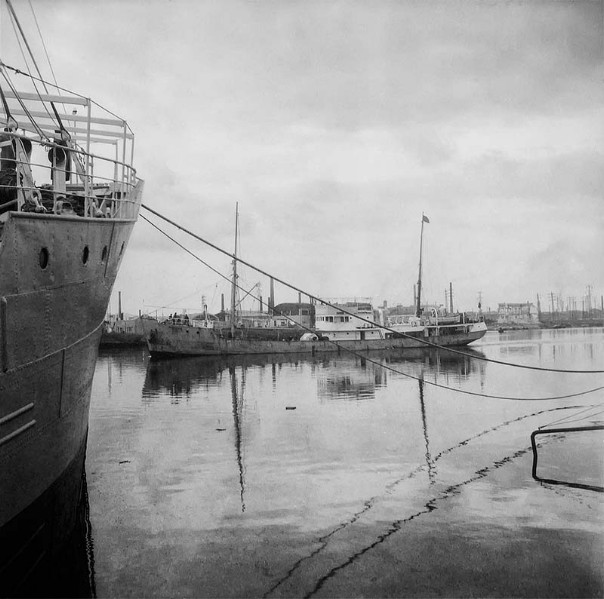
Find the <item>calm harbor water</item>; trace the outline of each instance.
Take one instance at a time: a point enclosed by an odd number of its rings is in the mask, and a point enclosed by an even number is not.
[[[98,597],[135,596],[162,597],[593,596],[604,595],[603,493],[572,485],[603,486],[602,431],[540,436],[538,477],[554,482],[543,483],[532,478],[531,432],[542,426],[585,426],[602,419],[604,390],[569,398],[548,399],[604,386],[604,375],[545,372],[486,362],[479,357],[527,365],[561,369],[604,370],[604,331],[600,328],[490,333],[460,356],[443,350],[321,356],[270,356],[151,361],[145,349],[102,351],[95,372],[86,465],[89,506],[89,565]]]

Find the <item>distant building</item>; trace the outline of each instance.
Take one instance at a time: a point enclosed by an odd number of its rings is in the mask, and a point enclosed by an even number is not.
[[[388,307],[385,301],[382,310],[383,308],[385,316],[410,315],[415,315],[416,309],[415,305],[406,306],[399,304],[395,306]]]
[[[529,302],[524,303],[498,303],[497,322],[498,325],[527,326],[539,326],[539,313],[537,307]]]
[[[310,328],[314,327],[315,317],[315,306],[309,303],[280,303],[273,308],[273,314],[272,318],[276,326],[292,326],[292,322]]]
[[[272,320],[269,314],[262,312],[250,310],[238,310],[236,313],[237,325],[248,327],[263,327],[273,326]],[[231,314],[229,310],[218,312],[214,318],[212,315],[208,315],[208,319],[214,319],[220,322],[231,322]]]

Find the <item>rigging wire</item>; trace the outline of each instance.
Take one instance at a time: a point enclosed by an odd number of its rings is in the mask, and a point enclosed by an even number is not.
[[[212,306],[216,297],[216,294],[218,290],[218,287],[219,283],[217,282],[214,287],[213,292],[212,298],[210,303]]]
[[[7,5],[13,21],[17,26],[28,51],[32,62],[35,67],[39,77],[42,77],[41,72],[38,66],[31,48],[19,21],[12,5],[11,0],[6,0]]]
[[[604,404],[600,403],[595,405],[590,406],[578,412],[559,419],[537,428],[541,429],[546,428],[559,423],[564,422],[570,423],[573,422],[577,422],[590,419],[600,414],[604,413],[603,409],[592,414],[588,414],[582,417],[583,418],[578,418],[580,415],[595,409],[599,408]]]
[[[183,301],[189,298],[198,294],[202,290],[198,289],[169,303],[159,306],[154,306],[155,310],[151,310],[146,313],[149,314],[152,312],[157,312],[158,309],[166,309],[170,308]]]
[[[11,0],[6,0],[9,11],[14,22],[17,26],[31,58],[31,60],[34,66],[46,93],[49,94],[48,86],[46,82],[42,77],[41,71],[37,63],[33,52],[14,9]],[[55,105],[53,101],[49,101],[59,126],[61,130],[67,133]],[[39,97],[41,95],[37,88],[33,75],[29,72],[30,78]],[[52,116],[46,107],[44,108],[52,121]],[[42,40],[42,43],[45,47],[39,27],[38,26],[38,31]],[[34,17],[37,26],[37,20],[34,12]],[[33,8],[30,1],[30,5],[33,14]],[[25,61],[28,66],[28,71],[30,70],[26,59]],[[21,47],[22,55],[23,51]]]
[[[26,57],[18,35],[14,25],[16,25],[22,38],[39,78],[39,80],[42,84],[46,93],[49,93],[46,82],[42,79],[42,75],[37,63],[33,52],[26,37],[22,27],[10,0],[6,0],[16,38],[20,48],[22,56],[26,65],[30,79],[39,97],[41,95],[36,84],[36,78],[32,75],[29,63]],[[52,116],[44,104],[44,108],[52,120]]]
[[[191,251],[163,231],[152,222],[143,215],[140,215],[141,218],[156,228],[159,232],[163,234],[174,243],[186,252],[199,261],[205,266],[214,272],[223,279],[230,283],[231,283],[229,277],[225,275],[210,265]],[[257,299],[254,295],[251,294],[256,285],[255,285],[248,291],[244,288],[237,284],[236,285],[237,289],[246,292],[246,296],[250,295],[252,298]],[[242,300],[238,301],[238,305],[240,304]]]
[[[595,417],[600,415],[604,413],[604,410],[579,418],[570,418],[566,420],[565,424],[569,424],[588,421],[595,422],[602,422],[602,419],[596,419]],[[541,429],[546,427],[540,427]]]
[[[311,294],[279,278],[274,276],[254,265],[240,258],[238,258],[208,240],[196,234],[149,207],[141,203],[141,207],[196,239],[218,251],[233,258],[252,269],[314,300],[331,307],[335,308],[337,307],[325,300]],[[550,372],[580,374],[603,374],[604,370],[576,370],[560,369],[517,364],[485,357],[471,356],[477,359],[497,364],[532,370]],[[436,344],[400,331],[396,331],[385,326],[381,325],[379,326],[385,330],[418,341],[427,346],[443,350],[464,356],[468,356],[468,353],[453,348]],[[337,309],[344,313],[359,319],[370,324],[375,325],[375,323],[369,320],[354,314],[338,305]],[[214,272],[218,271],[212,268]]]
[[[27,75],[31,82],[38,96],[42,96],[35,81],[41,82],[48,95],[48,89],[46,83],[42,78],[34,56],[10,0],[5,0],[9,9],[9,15],[14,34],[22,56],[27,72],[27,74],[2,63],[2,66],[9,68],[19,74]],[[9,79],[7,73],[2,69],[4,77],[30,122],[37,131],[41,139],[49,140],[49,137],[45,134],[31,114],[27,107]],[[29,61],[23,49],[21,39],[23,39],[37,72],[40,77],[36,77],[32,74]],[[53,116],[48,109],[47,105],[43,102],[42,107],[52,121]]]
[[[54,88],[58,91],[58,95],[61,96],[61,94],[49,54],[37,18],[32,2],[28,0],[30,8],[36,27],[47,61],[54,83]],[[60,118],[58,114],[56,114],[56,107],[52,102],[53,109],[59,122],[60,129],[64,129]],[[64,104],[61,104],[64,116],[67,117],[67,112]],[[44,102],[43,106],[50,118],[52,119],[52,116],[48,110]],[[48,93],[48,89],[45,82],[41,81],[44,85],[47,95]],[[76,159],[80,159],[80,155],[76,154]]]
[[[28,1],[31,9],[41,42],[44,49],[49,66],[54,82],[54,87],[59,97],[62,97],[61,89],[58,84],[46,47],[31,0]],[[54,102],[50,101],[51,106],[60,131],[72,143],[75,148],[83,149],[76,139],[72,139],[71,135],[66,128]],[[81,171],[84,173],[88,170],[83,161],[82,156],[78,153],[73,154],[75,162],[79,165]],[[53,116],[47,108],[46,102],[41,103],[50,120],[54,123]],[[38,73],[41,81],[47,94],[49,93],[46,81],[43,78],[38,68]],[[61,100],[61,105],[64,117],[68,119],[67,111],[64,103]],[[35,78],[29,74],[37,94],[41,97],[36,85]],[[86,184],[84,178],[80,175],[85,186]],[[75,121],[72,121],[75,127]],[[46,138],[50,141],[50,138]]]
[[[58,87],[58,83],[54,71],[47,49],[37,18],[36,14],[33,7],[31,0],[28,0],[29,4],[33,17],[44,51],[49,67],[51,73],[56,87]]]
[[[417,377],[399,370],[393,367],[373,359],[366,355],[345,347],[332,340],[327,340],[341,350],[343,350],[357,357],[361,357],[368,362],[397,374],[404,376],[417,381],[422,381],[426,384],[439,388],[468,395],[491,399],[522,401],[544,401],[564,399],[581,396],[604,389],[604,386],[594,388],[576,393],[550,397],[539,397],[535,398],[504,396],[486,394],[482,393],[459,389],[427,380],[423,376]],[[154,223],[142,215],[140,215],[143,219],[165,236],[197,260],[218,274],[229,282],[229,278],[212,267],[187,248],[164,231]],[[302,328],[310,332],[314,332],[310,328],[300,323],[296,323]],[[481,359],[477,356],[463,353],[464,356],[472,358]],[[235,282],[235,287],[242,289]],[[443,348],[436,346],[438,350]]]
[[[25,103],[17,92],[9,77],[4,68],[1,68],[1,72],[4,78],[16,99],[23,110],[27,116],[30,122],[34,128],[38,132],[38,136],[42,139],[49,140],[48,136],[44,132],[37,123],[36,119],[34,119]],[[5,105],[5,113],[7,107]],[[4,67],[7,65],[2,65]],[[7,113],[7,118],[9,116]]]
[[[69,89],[56,85],[57,92],[61,92],[85,100],[123,123],[132,134],[132,129],[124,119],[102,105],[90,98],[88,98],[79,93]],[[3,67],[9,69],[15,73],[15,74],[28,76],[32,81],[38,81],[44,84],[48,83],[43,79],[22,71],[5,63],[1,63]]]

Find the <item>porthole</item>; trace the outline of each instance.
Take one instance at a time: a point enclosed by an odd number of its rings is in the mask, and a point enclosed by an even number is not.
[[[87,264],[89,257],[89,247],[87,246],[85,246],[83,250],[82,257],[82,262],[83,264]]]
[[[45,270],[48,265],[49,259],[49,253],[48,248],[44,247],[40,250],[39,255],[39,263],[41,268]]]
[[[105,261],[106,261],[108,253],[108,249],[107,246],[104,246],[102,252],[101,260],[104,262]]]

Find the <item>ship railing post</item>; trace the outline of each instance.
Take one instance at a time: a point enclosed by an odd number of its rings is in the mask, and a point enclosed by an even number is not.
[[[87,173],[86,180],[85,199],[86,207],[85,216],[89,216],[93,215],[92,207],[97,205],[96,198],[93,197],[94,190],[94,186],[92,182],[92,179],[94,175],[94,159],[92,155],[87,155]]]
[[[134,161],[134,145],[135,141],[133,136],[131,142],[131,150],[129,172],[129,182],[130,184],[128,192],[128,196],[129,198],[133,196],[133,191],[136,184],[136,180],[133,167]],[[134,209],[133,204],[129,204],[129,212],[128,216],[131,217],[134,215]]]
[[[85,177],[85,216],[90,216],[90,207],[92,180],[91,146],[91,102],[90,98],[86,98],[87,114],[86,137],[86,159],[85,170],[86,168]]]
[[[124,120],[123,125],[122,152],[122,165],[121,188],[122,188],[121,199],[123,202],[125,194],[127,180],[126,157],[127,135],[127,124]],[[124,216],[122,208],[122,202],[120,202],[120,217]]]
[[[118,180],[119,175],[118,174],[119,152],[118,144],[116,142],[115,147],[114,175],[113,190],[114,203],[112,207],[112,217],[116,217],[121,201],[121,193],[119,189]]]
[[[8,351],[7,328],[7,301],[5,297],[0,298],[0,367],[3,373],[8,370]]]

